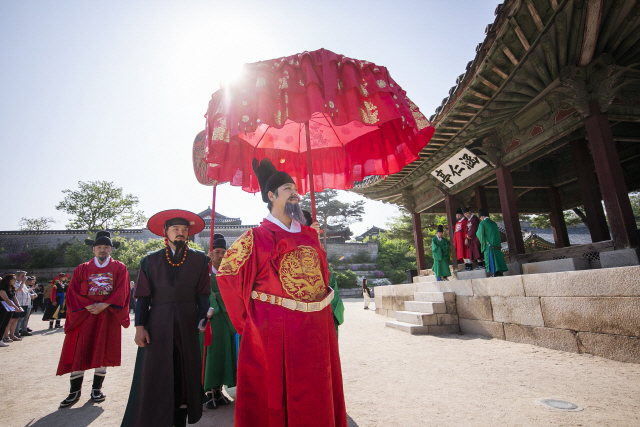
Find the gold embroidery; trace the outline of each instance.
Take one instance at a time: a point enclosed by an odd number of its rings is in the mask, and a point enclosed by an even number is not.
[[[239,237],[231,246],[227,251],[224,256],[219,269],[218,270],[218,275],[236,275],[240,269],[251,255],[253,246],[253,235],[252,230],[248,230]]]
[[[212,140],[219,140],[228,142],[229,140],[228,134],[226,131],[226,119],[227,118],[224,117],[217,119],[218,124],[215,126],[212,135]]]
[[[295,300],[308,302],[319,301],[325,297],[326,291],[326,287],[321,273],[319,256],[314,248],[309,246],[299,246],[297,249],[284,255],[281,262],[279,274],[284,291]]]
[[[288,88],[288,81],[289,77],[288,75],[288,71],[285,70],[284,72],[285,76],[281,78],[279,78],[279,89],[284,89]]]
[[[378,122],[378,113],[377,108],[372,102],[368,101],[364,101],[364,103],[366,110],[362,108],[359,109],[361,119],[365,123],[370,124],[374,124]]]
[[[369,95],[369,94],[366,88],[367,86],[367,84],[363,78],[362,83],[360,86],[361,94],[366,97]]]
[[[385,88],[387,85],[385,81],[383,80],[377,80],[377,85],[381,88]]]
[[[328,103],[330,108],[334,108],[335,106],[333,102],[332,101],[328,101],[330,102]]]
[[[282,114],[280,110],[278,110],[274,115],[275,122],[277,125],[281,125],[282,123]]]
[[[261,78],[258,78],[256,83],[256,87],[264,87],[266,84],[266,80],[264,78],[260,77]]]
[[[242,118],[242,121],[246,123],[247,122],[249,121],[249,117],[246,115],[245,114]]]

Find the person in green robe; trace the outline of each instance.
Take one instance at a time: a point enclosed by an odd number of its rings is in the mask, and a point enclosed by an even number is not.
[[[212,249],[209,253],[209,257],[212,261],[210,308],[208,313],[211,335],[208,336],[209,330],[200,334],[200,342],[201,354],[204,354],[205,342],[211,341],[210,345],[206,346],[206,355],[203,361],[204,367],[204,389],[207,395],[206,408],[211,409],[230,404],[229,400],[222,391],[223,386],[236,387],[237,364],[236,355],[236,332],[230,320],[216,280],[216,274],[226,250],[226,242],[223,234],[214,234]]]
[[[432,240],[432,254],[434,261],[432,269],[438,281],[448,281],[447,277],[451,276],[449,264],[449,243],[447,239],[443,237],[444,233],[443,226],[439,224],[436,235]]]
[[[345,310],[343,302],[339,296],[339,291],[337,282],[336,275],[332,267],[329,264],[329,270],[330,274],[329,285],[334,291],[334,297],[331,303],[331,306],[336,333],[339,335],[338,328],[344,321],[344,312]]]
[[[491,277],[496,277],[503,276],[503,272],[508,270],[504,257],[501,250],[501,237],[496,223],[490,219],[486,211],[479,208],[478,214],[480,221],[476,235],[480,241],[480,245],[485,261],[486,271],[491,274]]]

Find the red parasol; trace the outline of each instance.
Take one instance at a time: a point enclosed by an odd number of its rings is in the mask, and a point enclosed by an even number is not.
[[[239,81],[213,94],[206,116],[206,148],[207,176],[217,181],[227,181],[249,192],[259,192],[258,181],[251,167],[252,158],[269,158],[275,166],[293,177],[301,194],[311,191],[313,212],[315,218],[314,192],[327,188],[351,189],[354,182],[371,175],[391,175],[416,159],[433,134],[434,128],[401,88],[390,76],[386,68],[369,62],[347,58],[324,49],[316,51],[246,65]]]

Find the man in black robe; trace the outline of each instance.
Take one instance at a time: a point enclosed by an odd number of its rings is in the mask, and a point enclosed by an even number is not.
[[[147,255],[142,261],[134,292],[136,298],[135,317],[136,334],[135,341],[139,348],[129,402],[121,425],[143,427],[149,426],[160,427],[183,426],[196,423],[202,417],[202,402],[201,365],[199,333],[204,330],[209,303],[210,283],[209,260],[203,252],[189,249],[187,245],[188,237],[199,233],[204,227],[204,221],[194,213],[181,210],[169,210],[158,213],[149,219],[148,226],[150,231],[165,238],[165,248]]]

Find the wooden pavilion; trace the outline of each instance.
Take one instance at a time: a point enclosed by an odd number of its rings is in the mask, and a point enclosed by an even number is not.
[[[419,213],[445,214],[452,219],[457,206],[466,205],[476,211],[481,207],[492,213],[503,213],[510,262],[519,263],[598,254],[616,250],[624,262],[637,264],[636,225],[628,194],[640,188],[640,0],[508,0],[497,6],[495,21],[487,26],[484,41],[477,46],[476,53],[431,119],[436,129],[433,139],[421,152],[421,157],[397,174],[387,177],[369,177],[357,185],[354,191],[372,199],[403,205],[413,216],[418,268],[425,266]],[[518,214],[550,214],[556,249],[526,255]],[[570,247],[562,211],[583,206],[593,244]],[[454,221],[449,220],[451,235]]]

